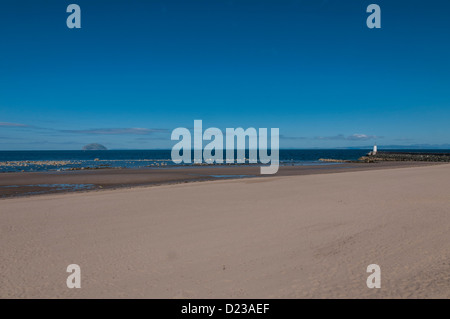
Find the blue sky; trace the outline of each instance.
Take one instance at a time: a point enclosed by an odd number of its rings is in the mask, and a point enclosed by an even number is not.
[[[0,150],[39,149],[80,149],[83,145],[96,142],[111,148],[144,149],[170,148],[176,143],[170,140],[170,132],[177,127],[192,128],[194,119],[203,119],[203,127],[279,127],[281,148],[332,148],[372,145],[402,145],[431,144],[439,146],[450,143],[450,1],[319,0],[237,1],[152,0],[148,1],[53,0],[43,1],[4,0],[0,4]],[[382,29],[368,29],[366,8],[371,3],[380,4]],[[68,29],[66,8],[71,2],[81,6],[81,29]]]

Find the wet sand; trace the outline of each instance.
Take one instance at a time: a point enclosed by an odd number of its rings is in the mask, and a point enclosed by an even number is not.
[[[21,196],[40,195],[50,193],[62,193],[76,191],[87,191],[119,188],[123,187],[152,186],[223,179],[273,177],[280,176],[289,176],[332,173],[390,168],[434,165],[434,163],[416,162],[383,162],[379,163],[351,163],[320,165],[296,166],[281,166],[277,174],[261,176],[259,166],[242,165],[238,166],[213,166],[135,169],[104,169],[65,171],[0,173],[0,198],[7,198]]]
[[[0,200],[0,298],[306,298],[450,298],[450,164],[428,166],[368,169],[326,174],[263,177],[88,192],[84,193],[56,194]],[[66,285],[68,264],[78,264],[81,268],[81,289],[69,289]],[[366,285],[368,264],[378,264],[381,268],[381,289],[369,289]]]

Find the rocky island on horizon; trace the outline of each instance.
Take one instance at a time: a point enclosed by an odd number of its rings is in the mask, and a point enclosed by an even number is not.
[[[82,150],[107,150],[107,148],[103,145],[96,143],[90,143],[92,144],[88,144],[84,146],[83,146]]]

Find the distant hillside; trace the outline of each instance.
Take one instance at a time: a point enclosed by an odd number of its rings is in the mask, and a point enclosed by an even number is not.
[[[104,146],[100,144],[96,143],[92,143],[87,145],[86,145],[81,149],[84,150],[106,150],[108,149]]]

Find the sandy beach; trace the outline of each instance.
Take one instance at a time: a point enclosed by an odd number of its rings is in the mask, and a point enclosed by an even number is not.
[[[0,200],[0,298],[319,298],[450,298],[450,164],[439,165],[310,174],[213,181],[87,192],[12,198]],[[66,284],[68,264],[78,264],[81,268],[81,289],[68,289]],[[381,269],[381,289],[369,289],[366,285],[368,264],[378,264]]]

